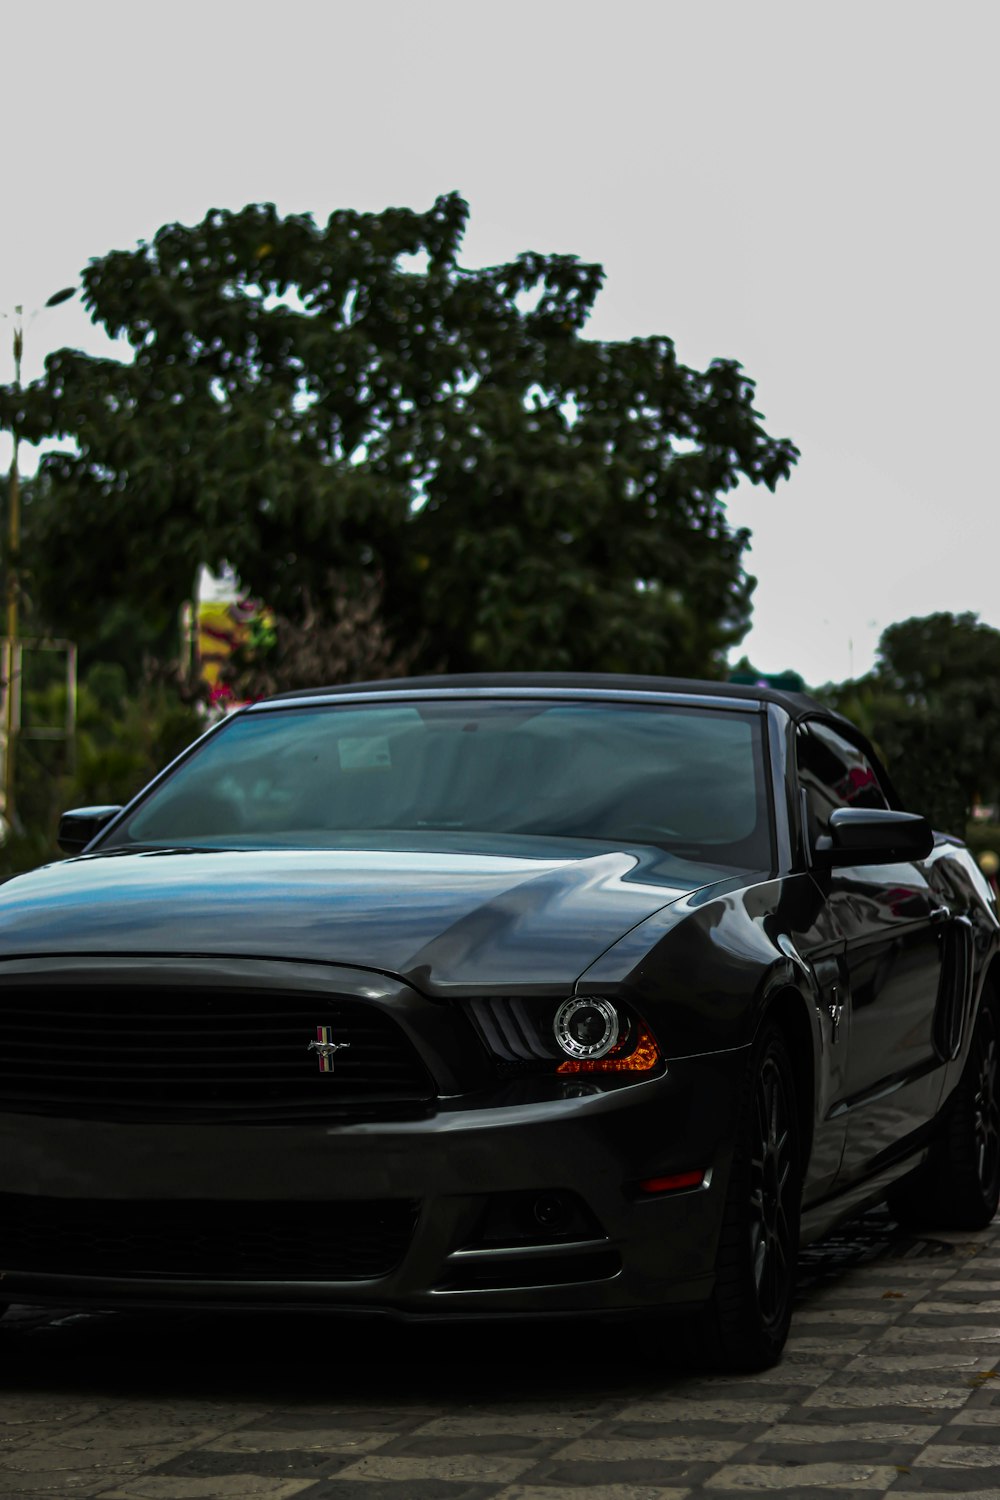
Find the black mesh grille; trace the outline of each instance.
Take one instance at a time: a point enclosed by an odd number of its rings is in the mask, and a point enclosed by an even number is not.
[[[411,1240],[419,1204],[405,1200],[311,1203],[187,1201],[118,1202],[52,1199],[0,1194],[0,1264],[8,1271],[118,1277],[170,1277],[211,1279],[358,1280],[386,1276],[400,1263]]]
[[[260,1120],[335,1116],[349,1110],[419,1107],[433,1095],[432,1081],[403,1031],[378,1007],[356,999],[252,990],[86,985],[67,983],[66,987],[0,985],[0,1108],[113,1119],[208,1119]],[[332,1040],[350,1045],[335,1054],[332,1073],[321,1073],[317,1055],[307,1050],[320,1025],[329,1027]]]

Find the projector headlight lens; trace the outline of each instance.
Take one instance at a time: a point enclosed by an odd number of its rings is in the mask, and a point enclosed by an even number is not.
[[[614,1005],[606,999],[594,997],[578,997],[564,1002],[557,1011],[553,1024],[554,1035],[562,1051],[571,1058],[581,1060],[593,1060],[602,1058],[610,1052],[618,1040],[621,1027],[618,1013]]]

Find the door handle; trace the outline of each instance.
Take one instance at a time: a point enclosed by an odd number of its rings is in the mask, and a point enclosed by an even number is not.
[[[932,910],[930,914],[930,921],[933,923],[941,923],[950,919],[952,915],[950,908],[942,905]]]

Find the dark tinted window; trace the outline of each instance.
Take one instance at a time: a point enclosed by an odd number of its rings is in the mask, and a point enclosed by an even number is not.
[[[383,847],[389,834],[492,834],[658,844],[681,858],[754,869],[771,866],[771,849],[759,717],[751,713],[599,703],[470,699],[296,708],[251,713],[231,721],[145,800],[112,843],[341,847],[377,835]]]
[[[826,725],[813,722],[799,729],[796,742],[799,782],[806,794],[810,840],[827,832],[831,812],[840,807],[888,808],[889,804],[871,764],[861,751]]]

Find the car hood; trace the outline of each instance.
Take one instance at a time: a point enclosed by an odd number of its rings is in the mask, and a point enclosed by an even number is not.
[[[71,859],[7,881],[0,892],[0,958],[88,955],[237,956],[333,963],[398,975],[426,992],[508,985],[571,985],[606,949],[637,924],[688,892],[690,884],[666,884],[651,874],[642,851],[601,853],[581,858],[516,858],[476,854],[344,851],[129,851]]]

